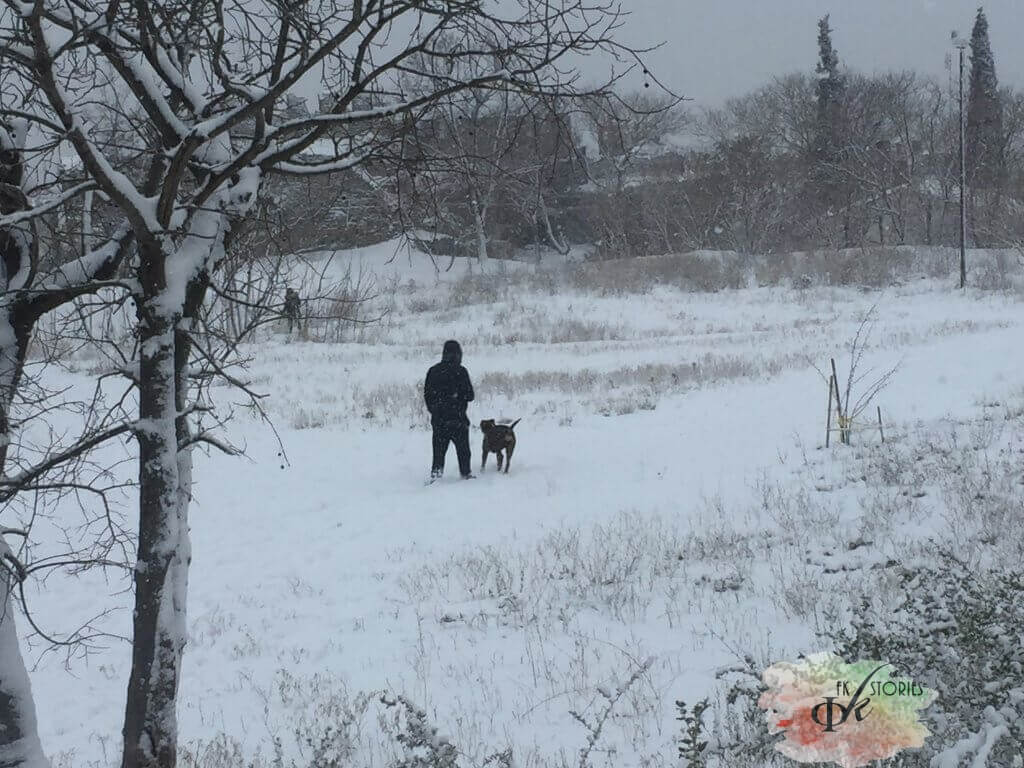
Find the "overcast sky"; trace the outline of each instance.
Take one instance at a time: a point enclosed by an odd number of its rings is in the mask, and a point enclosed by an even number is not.
[[[950,32],[954,29],[969,37],[978,5],[978,0],[735,0],[624,0],[622,4],[631,14],[621,35],[624,43],[665,42],[663,47],[649,56],[652,71],[675,92],[704,105],[717,105],[729,97],[741,95],[778,75],[796,71],[813,72],[817,56],[817,19],[829,12],[835,46],[845,67],[867,73],[896,69],[912,69],[946,79],[945,55],[951,51]],[[989,0],[984,3],[1000,83],[1024,87],[1024,0]],[[585,66],[598,75],[597,61]]]

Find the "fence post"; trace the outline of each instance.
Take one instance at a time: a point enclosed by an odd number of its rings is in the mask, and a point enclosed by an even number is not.
[[[830,376],[828,382],[828,396],[825,446],[827,449],[830,445],[831,419],[831,410],[833,389],[834,381],[835,381],[834,376]]]
[[[846,427],[847,423],[844,417],[838,382],[838,377],[834,358],[830,358],[832,373],[835,384],[837,412],[837,416],[840,432],[840,439],[842,444],[849,444],[849,433]]]

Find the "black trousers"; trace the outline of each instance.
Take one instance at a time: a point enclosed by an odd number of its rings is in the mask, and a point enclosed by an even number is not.
[[[432,472],[443,470],[449,442],[454,443],[459,465],[460,474],[464,476],[471,474],[471,453],[469,443],[469,430],[468,425],[461,423],[440,422],[433,424],[433,455]]]

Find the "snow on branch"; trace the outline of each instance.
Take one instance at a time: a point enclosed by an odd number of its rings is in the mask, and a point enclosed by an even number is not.
[[[53,30],[45,25],[42,17],[32,13],[27,20],[32,32],[37,62],[33,70],[52,107],[67,130],[67,135],[82,162],[95,182],[133,221],[138,231],[155,232],[159,230],[155,215],[155,201],[142,195],[127,175],[115,169],[109,160],[90,138],[88,126],[58,76],[54,55]]]
[[[370,153],[362,153],[335,160],[312,162],[295,161],[291,162],[281,161],[270,167],[269,170],[287,175],[310,175],[328,173],[351,169],[361,165]]]
[[[1009,736],[1010,732],[1004,717],[989,705],[983,713],[984,723],[980,730],[964,738],[935,757],[930,764],[935,768],[960,768],[965,758],[973,758],[970,763],[971,768],[985,768],[989,765],[988,758],[997,742],[1004,737]]]
[[[109,240],[100,246],[84,254],[57,267],[42,277],[38,286],[33,291],[50,292],[89,288],[87,284],[97,280],[97,276],[112,266],[114,262],[133,241],[133,233],[127,223],[122,223]],[[117,284],[125,285],[125,280],[118,280]]]
[[[59,208],[78,196],[88,191],[98,189],[98,185],[91,181],[86,181],[64,191],[54,198],[40,205],[0,217],[0,230],[47,214]]]

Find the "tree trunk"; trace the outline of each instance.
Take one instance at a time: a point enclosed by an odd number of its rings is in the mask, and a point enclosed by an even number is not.
[[[24,369],[31,329],[35,319],[28,321],[28,309],[21,303],[0,302],[0,474],[6,473],[7,454],[11,443],[10,424],[10,411]]]
[[[191,332],[206,295],[210,277],[204,272],[187,284],[183,307],[168,310],[162,255],[152,257],[140,276],[144,294],[157,300],[137,301],[140,331],[140,422],[138,430],[140,471],[140,518],[134,622],[133,663],[129,681],[124,730],[123,768],[173,768],[176,763],[177,731],[176,705],[182,658],[187,636],[186,607],[191,548],[188,527],[188,514],[192,496],[192,435],[189,422]]]
[[[843,225],[842,229],[843,233],[843,247],[848,248],[852,247],[851,228],[851,197],[849,194],[846,199],[846,203],[844,207],[843,218]]]
[[[49,768],[50,764],[43,754],[37,728],[35,709],[28,674],[20,651],[14,616],[13,590],[15,586],[14,554],[0,533],[0,644],[0,768]],[[31,326],[29,309],[20,303],[4,303],[0,308],[2,320],[0,327],[0,442],[0,474],[5,472],[8,449],[11,443],[10,426],[10,409],[23,371]]]
[[[487,240],[483,215],[477,206],[474,206],[474,212],[477,240],[478,260],[481,266],[485,265],[488,260]]]
[[[13,568],[13,552],[0,534],[0,644],[0,768],[50,768],[50,764],[43,753],[37,730],[36,715],[29,677],[20,651],[14,616],[14,601],[12,596],[15,583]]]
[[[93,234],[92,213],[94,201],[94,192],[91,190],[85,193],[83,200],[82,225],[82,233],[81,254],[89,253],[93,248]],[[95,312],[88,311],[82,314],[83,316],[87,338],[95,338],[94,333],[94,322]]]
[[[151,300],[155,297],[164,298],[159,291],[146,290],[146,302],[140,302],[139,463],[139,530],[137,562],[135,572],[135,601],[132,667],[129,680],[124,728],[123,768],[173,768],[176,762],[177,731],[176,704],[182,654],[186,638],[185,605],[190,549],[187,524],[190,459],[179,454],[177,404],[179,400],[176,316]],[[155,260],[159,267],[148,271],[162,273],[163,256]]]
[[[34,701],[29,678],[20,650],[15,621],[13,593],[16,581],[14,554],[0,532],[0,768],[51,768],[44,755],[38,734]],[[9,416],[11,404],[23,369],[27,340],[17,319],[19,312],[15,306],[7,305],[3,308],[2,345],[0,349],[0,472],[5,471],[7,454],[11,442]]]
[[[570,249],[564,238],[560,239],[555,234],[546,205],[541,195],[539,198],[540,215],[545,227],[547,237],[550,243],[561,255],[566,256],[570,253]]]

